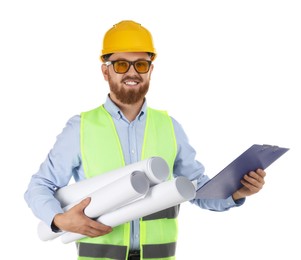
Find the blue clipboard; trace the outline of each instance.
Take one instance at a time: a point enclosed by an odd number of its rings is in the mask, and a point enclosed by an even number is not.
[[[201,187],[197,190],[195,199],[225,199],[232,195],[235,191],[242,187],[242,185],[240,182],[244,175],[259,168],[265,169],[269,166],[281,156],[289,150],[289,148],[284,148],[276,146],[268,145],[262,145],[254,144],[233,161],[220,172],[211,179]]]

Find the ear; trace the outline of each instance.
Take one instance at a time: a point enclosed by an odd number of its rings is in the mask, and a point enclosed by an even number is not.
[[[108,66],[107,66],[104,64],[102,64],[101,69],[105,80],[108,81],[108,72],[109,74],[108,70]]]
[[[149,71],[149,79],[151,79],[151,77],[154,66],[152,63]]]

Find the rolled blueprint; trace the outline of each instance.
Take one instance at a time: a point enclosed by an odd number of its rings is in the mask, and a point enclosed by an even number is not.
[[[125,176],[112,183],[109,184],[102,188],[101,188],[86,197],[91,197],[91,201],[89,205],[84,210],[85,215],[91,218],[95,218],[100,216],[107,212],[111,211],[139,198],[143,197],[148,192],[150,185],[150,181],[146,176],[144,172],[136,171],[131,174]],[[64,210],[65,212],[81,201],[81,200],[76,203],[71,204],[65,207]]]
[[[64,207],[81,199],[89,194],[122,177],[136,171],[140,171],[144,172],[150,181],[150,186],[157,184],[164,181],[168,178],[169,172],[169,168],[167,162],[163,158],[159,157],[150,157],[150,158],[131,164],[127,165],[123,167],[92,178],[88,179],[66,186],[56,191],[55,196],[60,202],[62,207]]]
[[[192,182],[185,177],[177,177],[175,179],[158,184],[150,188],[145,198],[141,199],[117,209],[114,211],[105,214],[96,219],[98,221],[109,226],[114,227],[132,220],[140,218],[179,204],[186,201],[190,200],[194,198],[196,193],[195,187]],[[66,244],[85,237],[85,236],[77,233],[65,232],[61,237],[62,242]]]
[[[39,238],[43,241],[53,240],[54,239],[60,236],[66,232],[60,232],[56,233],[52,231],[47,224],[41,221],[40,221],[38,225],[37,231],[38,235]]]
[[[91,201],[89,205],[84,210],[85,215],[91,218],[96,218],[105,213],[109,212],[122,206],[128,203],[136,200],[144,196],[148,192],[149,188],[150,182],[144,172],[136,171],[132,173],[127,175],[126,175],[115,181],[99,189],[92,193],[87,195],[86,197],[91,197]],[[40,222],[38,226],[38,235],[40,239],[44,241],[54,239],[63,234],[62,232],[58,233],[53,232],[44,222]],[[75,202],[63,208],[64,212],[70,209],[77,204],[84,198],[81,198],[81,200]]]

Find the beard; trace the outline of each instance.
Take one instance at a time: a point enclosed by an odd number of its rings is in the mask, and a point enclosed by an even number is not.
[[[122,83],[114,82],[109,75],[108,78],[108,82],[110,87],[110,91],[114,94],[119,101],[124,104],[134,104],[141,100],[143,100],[148,91],[149,87],[149,81],[147,82],[143,82],[141,78],[135,77],[127,77],[122,80],[131,80],[136,81],[139,79],[140,84],[141,84],[140,88],[126,89],[120,86]]]

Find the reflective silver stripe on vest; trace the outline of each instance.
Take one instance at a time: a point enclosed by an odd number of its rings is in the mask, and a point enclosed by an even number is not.
[[[82,257],[101,258],[121,259],[125,259],[126,257],[127,248],[126,246],[108,245],[103,245],[88,243],[77,243],[78,255]]]
[[[176,246],[176,242],[172,243],[162,244],[146,245],[143,245],[143,258],[162,258],[175,256]]]
[[[166,218],[170,219],[177,218],[179,211],[180,205],[178,205],[173,207],[157,212],[152,214],[144,217],[142,218],[144,221],[149,220],[163,219]]]

